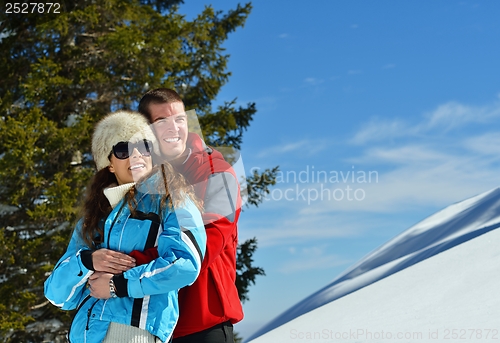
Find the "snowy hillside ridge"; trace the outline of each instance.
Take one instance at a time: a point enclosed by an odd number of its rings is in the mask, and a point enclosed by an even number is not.
[[[254,339],[250,343],[295,343],[299,342],[316,343],[390,343],[491,342],[497,342],[500,338],[500,329],[498,319],[500,315],[500,298],[497,294],[500,287],[500,253],[497,245],[500,240],[500,230],[493,230],[422,261],[338,299],[319,307],[292,320]]]
[[[369,285],[446,250],[500,227],[500,187],[452,205],[438,212],[413,226],[366,256],[357,263],[326,286],[290,308],[252,335],[245,341],[250,341],[279,326],[299,316]]]

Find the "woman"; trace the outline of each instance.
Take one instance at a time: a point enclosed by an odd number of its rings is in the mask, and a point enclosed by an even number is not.
[[[192,191],[179,174],[174,173],[168,163],[159,168],[152,168],[152,155],[155,137],[143,116],[133,112],[120,111],[109,115],[97,124],[92,141],[92,152],[98,171],[89,188],[84,207],[84,215],[77,225],[66,252],[59,261],[45,283],[45,296],[55,305],[65,310],[78,309],[68,335],[70,342],[107,342],[133,343],[169,341],[178,318],[177,290],[194,282],[199,272],[205,249],[206,237],[200,212]],[[146,264],[134,266],[134,260],[126,255],[134,251],[157,251],[158,257]],[[110,259],[121,260],[112,263],[106,264]]]

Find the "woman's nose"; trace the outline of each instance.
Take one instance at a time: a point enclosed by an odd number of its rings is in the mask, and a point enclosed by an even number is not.
[[[134,148],[130,155],[131,159],[133,156],[133,158],[142,156],[142,155],[137,148]]]

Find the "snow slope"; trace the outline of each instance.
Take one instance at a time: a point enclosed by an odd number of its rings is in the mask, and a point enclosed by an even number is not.
[[[424,335],[422,339],[407,341],[425,341],[425,330],[441,330],[443,335],[446,329],[467,330],[466,324],[472,324],[469,317],[480,318],[475,325],[467,328],[482,330],[495,329],[484,325],[495,320],[496,330],[500,328],[500,304],[493,294],[500,289],[500,256],[497,246],[500,230],[482,235],[500,227],[500,187],[492,190],[448,207],[412,227],[374,251],[322,289],[303,300],[279,316],[249,338],[252,343],[270,342],[307,341],[330,342],[336,337],[305,339],[305,333],[321,332],[328,329],[345,332],[372,328],[373,332],[391,329],[395,332],[406,332],[411,329]],[[355,337],[352,342],[371,341],[367,338]],[[388,337],[371,337],[378,341],[386,341]],[[304,341],[299,333],[304,333]],[[450,330],[448,340],[452,339]],[[489,304],[497,304],[495,308]]]

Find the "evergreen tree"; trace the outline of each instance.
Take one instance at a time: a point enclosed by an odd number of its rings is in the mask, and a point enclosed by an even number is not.
[[[229,146],[240,148],[243,135],[257,110],[254,103],[237,107],[234,100],[214,109],[212,103],[231,74],[226,68],[229,55],[225,54],[222,45],[230,33],[243,25],[251,10],[251,4],[239,5],[226,13],[215,11],[209,5],[191,22],[178,12],[181,0],[65,0],[55,13],[56,7],[39,9],[28,6],[28,13],[6,13],[6,6],[0,14],[0,198],[0,278],[0,337],[7,342],[62,341],[72,314],[60,311],[46,301],[43,295],[43,282],[65,250],[72,230],[79,216],[78,206],[86,185],[94,170],[90,149],[90,142],[93,126],[103,115],[120,108],[135,110],[141,95],[151,87],[166,87],[178,90],[188,109],[195,108],[200,116],[200,123],[207,143],[214,146]],[[247,298],[248,286],[255,282],[255,276],[264,274],[262,269],[251,265],[257,241],[251,240],[242,243],[239,250],[237,283],[243,300]],[[277,168],[256,173],[247,179],[249,204],[258,205],[274,181]]]

